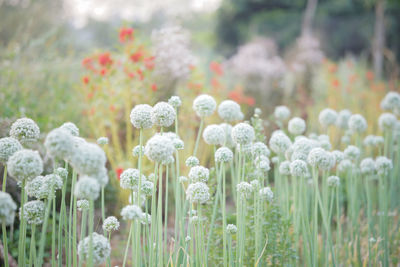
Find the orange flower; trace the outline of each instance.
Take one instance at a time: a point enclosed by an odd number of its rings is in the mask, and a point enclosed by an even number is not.
[[[219,83],[218,79],[214,78],[212,78],[211,83],[213,88],[216,89],[220,88],[221,86],[220,81]]]
[[[100,74],[101,76],[105,76],[107,73],[107,69],[104,68],[100,70]]]
[[[119,167],[116,169],[117,180],[118,179],[119,180],[122,173],[124,171],[123,168]]]
[[[88,76],[84,76],[82,79],[82,80],[84,84],[88,84],[89,82],[89,77]]]
[[[142,59],[143,55],[143,52],[141,51],[136,51],[138,52],[133,53],[130,57],[131,60],[136,63],[137,62],[138,62]]]
[[[332,82],[333,87],[338,88],[340,85],[340,81],[338,79],[334,79]]]
[[[153,57],[145,58],[144,61],[145,65],[147,69],[152,70],[154,67],[154,55]]]
[[[140,80],[143,80],[144,79],[144,75],[142,70],[140,69],[139,69],[136,71],[139,76]]]
[[[210,70],[214,72],[216,75],[221,76],[223,75],[223,69],[221,64],[217,62],[213,61],[210,64]]]
[[[250,106],[254,106],[255,104],[255,99],[252,97],[247,97],[245,101],[247,105],[248,104]]]
[[[152,84],[151,86],[151,90],[154,92],[157,91],[157,85],[156,84]]]
[[[100,65],[104,67],[104,66],[108,66],[112,64],[113,62],[110,56],[110,53],[106,52],[107,53],[100,54],[98,57],[98,61]]]
[[[368,71],[367,70],[366,75],[367,80],[372,81],[374,80],[374,73],[372,71]]]
[[[119,34],[119,39],[121,43],[124,43],[125,41],[129,41],[133,40],[133,37],[134,29],[130,28],[121,28]]]

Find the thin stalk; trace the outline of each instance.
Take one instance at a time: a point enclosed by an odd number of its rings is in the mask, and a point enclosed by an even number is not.
[[[73,218],[72,235],[73,233],[72,240],[72,245],[73,259],[72,257],[73,266],[76,267],[77,265],[77,199],[74,195],[73,202]],[[91,205],[93,206],[92,209],[93,209],[92,213],[94,213],[94,203]]]
[[[196,139],[195,148],[194,146],[193,156],[196,156],[199,143],[200,139],[200,138],[204,124],[204,120],[205,119],[201,118],[200,124],[198,132]]]
[[[4,263],[6,267],[8,267],[9,266],[8,261],[8,240],[7,236],[6,225],[4,221],[3,220],[2,227],[3,242],[4,254]]]
[[[142,159],[143,153],[142,149],[143,141],[143,130],[144,129],[140,128],[139,133],[139,157],[138,161],[139,177],[138,189],[137,198],[137,204],[140,208],[141,204],[141,196],[142,176]],[[141,264],[141,252],[140,254],[141,248],[141,229],[140,222],[138,219],[135,224],[136,225],[135,234],[135,241],[136,245],[135,249],[136,255],[135,253],[136,262],[136,266],[140,266]],[[133,204],[133,200],[132,198],[132,202]],[[133,242],[134,238],[132,238]],[[134,253],[132,256],[133,257]]]
[[[229,266],[234,266],[233,257],[232,239],[231,234],[229,234],[228,237],[228,243],[229,259]],[[226,229],[223,230],[226,231]]]
[[[223,227],[222,231],[223,235],[223,257],[224,267],[228,266],[227,265],[227,253],[226,249],[227,243],[226,228],[227,224],[226,219],[226,178],[225,167],[224,163],[221,163],[221,170],[223,175],[222,178],[222,204],[221,202],[222,208],[222,213]]]
[[[2,190],[4,193],[6,190],[7,174],[7,165],[4,165],[3,173],[3,177]]]
[[[104,186],[101,186],[101,210],[102,218],[102,222],[104,222],[105,218],[105,198],[104,193],[105,189]],[[103,233],[105,237],[106,233],[106,232],[103,228]]]
[[[20,223],[19,234],[20,234],[19,238],[19,242],[18,249],[19,247],[18,262],[19,266],[23,266],[25,263],[24,255],[25,253],[25,230],[26,224],[25,220],[23,216],[22,215],[20,219]],[[21,192],[21,212],[20,214],[24,214],[25,195],[26,195],[25,190],[26,179],[22,179]]]
[[[130,228],[128,237],[126,246],[123,260],[123,267],[127,266],[126,265],[127,258],[130,242],[130,241],[132,234],[132,228],[133,222],[131,222],[131,226]]]
[[[37,225],[33,224],[31,226],[31,239],[30,246],[29,263],[29,267],[31,267],[34,262],[34,250],[36,249],[35,240],[35,232],[36,226]],[[8,264],[7,262],[5,266],[8,266]]]
[[[93,266],[93,237],[94,219],[94,202],[91,198],[91,200],[89,200],[89,223],[88,228],[89,226],[89,233],[88,231],[89,237],[89,251],[88,262],[88,266]]]
[[[166,188],[165,199],[164,216],[164,238],[165,246],[167,249],[168,245],[167,233],[168,225],[168,194],[169,188],[168,190],[169,178],[169,165],[166,165]]]
[[[158,241],[157,239],[158,251],[157,259],[158,261],[158,266],[162,266],[163,264],[163,257],[164,245],[162,233],[162,200],[163,182],[162,184],[163,167],[164,166],[160,165],[159,172],[159,186],[158,197],[157,218],[157,231]]]
[[[56,209],[56,198],[54,194],[52,201],[53,202],[52,219],[52,234],[51,243],[52,249],[51,253],[52,259],[52,266],[56,266],[56,258],[55,254],[56,242],[56,222],[57,218]]]
[[[66,255],[66,265],[69,266],[70,266],[71,255],[72,247],[72,239],[71,241],[72,233],[72,226],[73,222],[72,221],[73,215],[73,211],[74,193],[77,176],[77,174],[75,170],[73,170],[72,176],[70,196],[69,209],[68,228],[68,236],[67,240],[68,248],[68,252]]]
[[[64,247],[63,240],[63,236],[62,234],[64,225],[65,217],[65,212],[66,208],[65,201],[66,188],[67,184],[67,177],[63,183],[62,191],[62,195],[60,211],[60,217],[58,231],[58,267],[61,267],[62,265],[63,253],[63,245]]]
[[[86,234],[87,218],[87,211],[85,208],[83,211],[82,209],[81,220],[81,225],[80,240],[82,240],[84,239]],[[80,259],[78,263],[78,266],[80,267],[82,264],[82,259]]]

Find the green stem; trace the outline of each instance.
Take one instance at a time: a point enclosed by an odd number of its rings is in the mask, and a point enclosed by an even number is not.
[[[4,193],[6,190],[7,174],[7,165],[4,165],[3,173],[3,177],[2,190]]]
[[[55,254],[56,240],[56,222],[57,218],[56,209],[56,198],[54,194],[53,198],[52,203],[53,201],[52,220],[52,237],[51,239],[52,249],[51,253],[52,257],[52,266],[56,266],[56,258]]]
[[[35,233],[36,225],[34,224],[32,224],[31,229],[31,239],[30,246],[29,263],[29,267],[31,267],[34,261],[33,259],[34,255],[35,245]],[[8,264],[5,265],[8,266]]]
[[[89,243],[88,266],[93,266],[93,237],[94,219],[94,202],[91,198],[91,200],[89,200],[89,223],[88,228],[89,226],[89,233],[88,231],[89,237]]]
[[[81,220],[81,227],[80,240],[83,240],[85,238],[86,232],[87,216],[87,211],[85,208],[83,211],[82,209]],[[82,265],[82,259],[79,259],[78,264],[79,267]]]
[[[205,119],[201,118],[200,124],[198,132],[196,139],[195,148],[194,146],[193,156],[196,156],[199,143],[201,134],[202,134],[202,130],[204,125],[204,120]]]
[[[61,204],[60,213],[60,217],[58,231],[58,267],[60,267],[62,266],[63,252],[63,237],[62,233],[64,225],[65,215],[65,211],[66,207],[65,202],[65,198],[67,182],[67,178],[63,181],[62,194]]]
[[[2,227],[3,242],[4,252],[4,263],[6,267],[8,267],[9,266],[8,261],[8,244],[6,226],[5,222],[3,220]]]
[[[123,263],[123,267],[127,266],[126,265],[126,262],[129,248],[131,236],[132,234],[132,228],[133,222],[132,220],[129,233],[126,246],[124,256]]]
[[[68,236],[67,240],[68,252],[66,255],[66,266],[70,266],[71,255],[72,247],[72,241],[71,239],[72,235],[73,215],[73,211],[74,195],[75,185],[77,177],[77,174],[75,170],[73,170],[72,177],[71,187],[70,196],[69,209],[68,228]]]

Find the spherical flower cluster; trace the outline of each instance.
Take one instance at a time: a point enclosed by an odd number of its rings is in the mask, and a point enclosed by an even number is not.
[[[392,168],[393,168],[393,164],[391,159],[387,159],[389,158],[382,156],[380,156],[376,158],[375,163],[375,167],[378,174],[382,176],[387,176]]]
[[[349,118],[348,125],[349,129],[353,132],[360,133],[364,132],[367,128],[367,122],[363,116],[359,114],[354,114]]]
[[[42,223],[44,218],[45,212],[45,206],[44,202],[37,200],[33,200],[35,201],[30,201],[24,204],[23,212],[22,216],[27,223],[29,224],[33,224],[37,225]]]
[[[216,103],[213,97],[210,96],[205,94],[201,94],[203,95],[197,96],[193,102],[193,108],[198,116],[201,117],[206,117],[211,116],[214,112],[216,108]]]
[[[353,163],[349,160],[347,159],[342,160],[338,165],[337,168],[340,173],[342,173],[346,172],[354,167]]]
[[[298,160],[308,161],[307,160],[308,155],[298,151],[295,151],[291,154],[290,159],[291,161]]]
[[[134,193],[129,194],[128,203],[130,204],[134,203],[132,204],[137,204],[138,197],[137,192],[132,192]],[[140,205],[138,206],[144,206],[146,200],[146,196],[143,194],[141,194],[140,197],[140,202],[139,200]],[[132,200],[133,198],[133,202]]]
[[[338,187],[340,184],[340,178],[337,176],[329,176],[327,179],[327,183],[329,187]]]
[[[348,129],[348,123],[349,119],[352,114],[349,110],[345,109],[339,112],[336,121],[336,126],[340,128],[340,129],[344,129],[344,130]]]
[[[288,130],[291,134],[296,135],[300,135],[304,133],[306,129],[306,125],[305,121],[302,118],[296,117],[290,120],[288,124]]]
[[[346,158],[351,159],[349,160],[357,161],[360,156],[360,152],[361,153],[359,148],[355,146],[351,145],[344,150],[344,154]]]
[[[55,171],[54,173],[61,177],[62,181],[63,180],[67,179],[68,175],[68,170],[64,168],[60,167],[58,167]]]
[[[218,125],[224,130],[225,134],[225,146],[232,148],[236,145],[235,144],[233,141],[231,133],[232,133],[232,128],[233,128],[230,124],[226,123],[222,123]]]
[[[98,198],[100,191],[100,186],[96,179],[88,177],[89,176],[82,176],[84,177],[80,177],[80,178],[75,185],[75,189],[74,193],[77,198],[80,199],[96,200]]]
[[[229,148],[225,147],[220,147],[222,148],[218,148],[215,153],[215,161],[217,162],[221,162],[226,163],[232,161],[233,157],[233,153]]]
[[[188,175],[191,183],[199,182],[203,182],[204,183],[208,181],[209,177],[209,169],[206,168],[202,166],[195,166],[191,168]]]
[[[166,161],[170,159],[175,151],[175,148],[173,144],[169,138],[165,136],[156,134],[158,135],[155,135],[147,141],[145,148],[145,155],[152,161],[159,163]]]
[[[313,167],[320,168],[318,169],[324,170],[328,170],[333,167],[333,166],[335,162],[333,156],[328,152],[321,148],[315,148],[310,151],[310,152],[307,158],[308,163]]]
[[[197,157],[193,156],[190,156],[186,159],[185,164],[188,167],[193,167],[199,165],[199,161]]]
[[[100,186],[103,187],[108,184],[109,180],[108,174],[107,170],[105,166],[102,166],[98,171],[98,172],[92,175],[90,175],[90,177],[96,179]]]
[[[319,121],[321,125],[326,127],[335,124],[338,116],[337,112],[334,110],[329,108],[325,108],[327,109],[322,110],[319,115]]]
[[[144,181],[142,181],[141,187],[141,191],[144,195],[148,196],[152,195],[153,190],[154,186],[154,183],[150,181],[146,180]]]
[[[318,147],[319,144],[318,141],[304,137],[297,137],[295,140],[295,141],[292,146],[293,152],[298,152],[303,154],[307,157],[309,153],[313,148]]]
[[[252,144],[251,149],[251,153],[254,158],[261,156],[269,157],[271,152],[270,151],[267,146],[267,145],[262,142],[256,142]]]
[[[119,229],[120,224],[117,218],[113,216],[108,216],[104,221],[102,227],[104,231],[109,232],[115,231]]]
[[[142,219],[141,217],[140,221],[142,225],[147,225],[151,224],[151,215],[147,213],[143,213],[142,215]]]
[[[121,173],[120,178],[120,186],[125,189],[137,190],[137,189],[139,182],[140,173],[138,169],[130,168],[128,168]],[[145,181],[146,177],[142,174],[141,179],[143,181]]]
[[[379,126],[382,131],[388,131],[393,130],[394,127],[397,121],[397,120],[396,116],[391,113],[384,113],[380,115],[378,122]]]
[[[203,204],[207,202],[209,200],[210,196],[209,189],[207,185],[205,183],[201,182],[197,182],[189,185],[186,191],[186,198],[192,203],[196,203]]]
[[[296,160],[290,163],[290,172],[292,176],[297,177],[306,177],[308,174],[307,162],[300,160]]]
[[[362,174],[366,175],[370,175],[374,174],[375,170],[375,161],[371,158],[367,157],[369,158],[364,158],[360,163],[360,169]]]
[[[104,152],[98,144],[83,142],[80,145],[76,146],[73,153],[70,158],[70,163],[79,174],[93,175],[98,173],[100,169],[105,166],[106,161],[106,157]]]
[[[203,134],[203,138],[206,143],[212,145],[223,145],[225,142],[225,133],[223,129],[218,125],[214,124],[210,125],[208,125],[204,130]]]
[[[234,235],[237,231],[237,227],[233,224],[228,224],[226,227],[226,229],[227,233],[232,235],[233,233]]]
[[[100,137],[97,139],[97,143],[100,145],[107,145],[109,143],[109,139],[106,137]]]
[[[74,147],[73,144],[73,137],[69,132],[65,130],[60,128],[56,128],[48,133],[45,140],[44,144],[49,155],[54,158],[61,159],[67,159],[73,152]]]
[[[279,168],[279,174],[282,175],[289,175],[291,174],[290,169],[290,161],[284,161],[280,163]]]
[[[318,143],[320,147],[324,149],[329,151],[330,149],[331,151],[332,146],[329,139],[329,136],[325,135],[319,135],[318,138]]]
[[[17,208],[17,206],[10,195],[6,192],[4,192],[0,191],[0,224],[6,223],[4,224],[9,225],[13,224],[15,216],[15,212]]]
[[[121,211],[121,216],[122,216],[124,220],[140,220],[142,217],[143,213],[140,207],[136,205],[126,205]]]
[[[79,211],[88,210],[89,210],[89,201],[85,199],[80,199],[82,200],[78,200],[77,203],[77,207]]]
[[[270,202],[273,200],[274,195],[271,189],[269,188],[271,187],[264,187],[259,190],[259,194],[262,199],[266,199],[269,203]]]
[[[381,108],[385,110],[390,110],[396,113],[400,111],[400,94],[397,92],[388,92],[387,94],[381,102]]]
[[[290,117],[291,113],[289,109],[285,106],[276,106],[274,112],[274,117],[279,121],[285,121]]]
[[[242,112],[239,104],[231,100],[226,100],[222,102],[221,102],[219,106],[218,107],[218,114],[223,121],[230,122],[235,121],[242,120],[244,116]]]
[[[252,192],[252,187],[250,183],[242,181],[244,182],[241,182],[236,185],[236,189],[240,196],[245,198],[249,198]]]
[[[9,132],[10,136],[18,140],[22,143],[26,143],[33,142],[37,141],[39,139],[40,131],[39,127],[38,126],[32,119],[28,118],[21,118],[17,120],[11,125],[10,134]]]
[[[252,190],[255,192],[257,191],[260,186],[260,182],[256,179],[255,179],[251,181],[250,184],[252,186]]]
[[[3,164],[7,163],[8,159],[16,152],[23,149],[22,145],[21,145],[17,139],[10,137],[5,137],[0,139],[0,163],[4,163]]]
[[[179,96],[171,96],[168,101],[168,102],[172,107],[177,108],[181,106],[182,104],[182,102]]]
[[[158,126],[163,127],[168,127],[172,125],[174,123],[176,114],[175,110],[171,105],[166,102],[159,102],[152,108],[151,113],[151,119],[152,123]]]
[[[26,179],[31,179],[41,174],[43,170],[43,163],[41,158],[38,152],[26,149],[22,149],[14,153],[9,159],[7,163],[8,169],[9,174],[13,177],[19,181]]]
[[[190,218],[190,223],[192,224],[196,224],[200,222],[200,217],[196,215],[195,215],[191,217]]]
[[[141,152],[143,156],[145,148],[146,147],[138,145],[134,147],[132,151],[132,155],[135,157],[139,157],[140,155],[140,150],[141,148]]]
[[[275,131],[272,135],[269,141],[269,146],[271,149],[273,151],[278,154],[282,154],[286,152],[287,149],[291,146],[291,142],[289,138],[284,132],[280,131]]]
[[[266,172],[268,172],[270,169],[270,161],[268,157],[263,156],[259,156],[259,157],[255,159],[256,168],[257,166],[261,171]]]
[[[107,238],[95,232],[92,233],[92,234],[86,237],[78,243],[78,252],[79,258],[83,261],[88,261],[90,254],[90,240],[92,240],[93,260],[94,265],[99,265],[103,263],[109,256],[111,252],[111,247],[109,242]]]
[[[43,177],[44,176],[38,176],[31,180],[26,183],[25,188],[26,192],[29,196],[34,197],[38,199],[43,199],[48,198],[57,190],[61,189],[63,184],[63,182],[60,176],[56,174],[50,174]],[[51,190],[52,186],[53,188],[53,193]]]
[[[174,146],[176,150],[183,150],[184,148],[184,143],[181,139],[177,137],[178,138],[173,139],[172,141]]]
[[[146,104],[139,104],[134,107],[131,111],[130,116],[130,120],[131,122],[135,128],[144,129],[150,128],[153,126],[152,117],[151,119],[152,108],[150,105]]]
[[[70,122],[67,122],[65,123],[58,128],[65,130],[66,131],[73,136],[79,136],[79,129],[74,123]]]
[[[335,150],[331,152],[331,153],[335,160],[335,164],[337,164],[341,162],[345,157],[345,156],[343,152],[338,150]]]
[[[253,127],[250,125],[246,123],[238,123],[232,128],[231,135],[233,140],[236,144],[245,145],[250,143],[254,140],[255,136],[255,132]]]

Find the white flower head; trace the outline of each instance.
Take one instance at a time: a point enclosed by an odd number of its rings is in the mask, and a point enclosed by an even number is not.
[[[216,103],[213,97],[210,96],[205,94],[202,94],[195,98],[193,102],[193,108],[198,116],[201,117],[206,117],[211,116],[214,112],[216,108]]]
[[[146,104],[139,104],[134,107],[131,111],[130,116],[130,120],[132,124],[135,128],[142,129],[147,129],[152,127],[153,125],[152,117],[151,113],[153,108],[150,105]]]
[[[375,170],[375,162],[372,158],[368,157],[369,158],[364,158],[360,163],[360,169],[362,174],[366,175],[370,175],[374,174]]]
[[[176,114],[175,109],[171,105],[166,102],[159,102],[152,108],[151,113],[151,119],[152,123],[158,126],[163,127],[168,127],[172,125],[174,123]]]
[[[22,143],[27,143],[34,142],[38,140],[40,135],[40,130],[38,126],[32,119],[28,118],[21,118],[17,120],[11,125],[10,133],[10,137],[12,137],[18,140]]]
[[[322,110],[319,115],[319,121],[322,126],[327,127],[335,124],[338,116],[337,112],[334,110],[329,108],[325,108],[327,109]]]
[[[275,131],[272,135],[269,141],[269,146],[273,152],[274,151],[277,154],[284,154],[286,151],[291,145],[292,144],[289,138],[284,132],[280,131]]]
[[[260,183],[259,180],[255,179],[251,181],[250,180],[251,187],[252,185],[253,192],[257,192],[258,188],[260,187]]]
[[[313,167],[320,168],[318,169],[324,170],[328,170],[332,168],[335,162],[334,157],[332,156],[330,152],[328,152],[321,148],[315,148],[310,151],[310,152],[307,158],[308,163]]]
[[[49,155],[54,158],[61,159],[66,159],[70,157],[73,152],[74,146],[73,142],[73,137],[67,130],[59,128],[56,128],[48,133],[45,140],[44,144]]]
[[[381,102],[381,108],[385,110],[390,110],[393,112],[398,113],[400,110],[400,94],[397,92],[395,92],[391,91],[390,93],[389,91]]]
[[[285,106],[276,106],[274,112],[274,116],[277,120],[282,122],[287,120],[290,117],[291,113],[289,109]]]
[[[44,199],[48,198],[53,195],[56,190],[60,190],[61,189],[63,185],[63,181],[61,177],[59,175],[55,174],[48,174],[50,175],[42,176],[38,176],[31,180],[26,183],[25,188],[27,195],[39,199]],[[53,187],[53,191],[51,191],[52,186]]]
[[[226,229],[227,233],[231,235],[236,233],[237,231],[237,227],[233,224],[228,224],[226,227]]]
[[[284,161],[280,163],[279,167],[279,171],[280,175],[289,175],[291,174],[290,169],[290,161]]]
[[[270,202],[273,200],[274,195],[270,187],[264,187],[259,190],[259,194],[262,199],[266,199],[269,203]]]
[[[256,158],[254,162],[259,169],[264,172],[268,172],[269,171],[271,167],[270,166],[270,161],[268,157],[262,156],[260,156]]]
[[[329,176],[327,179],[327,183],[329,187],[338,187],[340,184],[340,178],[337,176]]]
[[[297,117],[295,117],[291,119],[288,124],[288,130],[291,134],[296,135],[300,135],[304,133],[306,129],[306,125],[305,121],[301,118]]]
[[[359,148],[355,146],[351,145],[344,150],[344,153],[345,157],[353,161],[357,161],[359,158],[361,153]]]
[[[140,176],[140,173],[138,169],[130,168],[128,168],[121,173],[120,178],[120,186],[125,189],[137,190],[138,188]],[[142,174],[141,179],[143,181],[147,180],[146,179],[145,175]]]
[[[363,143],[363,145],[366,146],[371,146],[371,147],[375,145],[374,142],[374,140],[375,136],[373,135],[368,135],[364,138]]]
[[[256,142],[252,144],[251,149],[251,153],[254,158],[261,156],[269,157],[271,152],[270,151],[267,146],[267,145],[262,142]]]
[[[331,152],[331,153],[335,160],[335,164],[339,164],[345,157],[344,153],[343,152],[338,150],[335,150]]]
[[[140,221],[142,225],[147,225],[151,224],[151,215],[147,213],[143,213],[142,215],[142,219],[141,217]]]
[[[207,202],[209,200],[210,196],[209,189],[207,185],[205,183],[201,182],[197,182],[189,185],[186,191],[186,198],[192,203],[196,203],[203,204]]]
[[[63,179],[61,180],[63,180],[67,179],[68,175],[68,170],[64,168],[60,167],[59,167],[53,172],[58,175]]]
[[[77,207],[79,211],[88,210],[89,210],[89,201],[85,199],[80,199],[82,200],[78,200],[77,203]]]
[[[4,192],[0,191],[0,222],[1,224],[6,223],[4,224],[9,225],[13,224],[15,216],[15,212],[17,208],[17,206],[10,195],[6,192]]]
[[[143,213],[140,207],[136,205],[126,205],[121,211],[121,216],[122,216],[124,220],[139,220],[142,218],[143,214]]]
[[[89,175],[97,174],[101,168],[105,166],[106,162],[106,156],[103,150],[99,145],[92,143],[82,142],[81,144],[76,146],[70,158],[70,163],[77,172],[82,175],[84,174]]]
[[[145,148],[146,147],[138,145],[136,146],[132,149],[132,155],[135,157],[139,157],[140,155],[140,149],[142,150],[141,152],[143,156]]]
[[[145,155],[152,161],[159,163],[161,163],[169,160],[172,156],[175,151],[175,148],[171,140],[167,136],[157,134],[148,140],[145,146]]]
[[[144,195],[149,196],[151,196],[153,191],[154,185],[154,183],[150,181],[146,180],[142,181],[141,187],[141,191]]]
[[[338,165],[337,168],[340,173],[344,173],[350,170],[354,167],[354,164],[349,160],[347,159],[342,160]]]
[[[89,258],[90,252],[90,240],[92,239],[93,261],[94,265],[99,265],[103,263],[109,256],[111,252],[111,247],[109,242],[107,238],[95,232],[92,233],[92,234],[86,237],[78,243],[78,254],[80,259],[87,262]]]
[[[181,106],[182,104],[182,102],[179,96],[171,96],[168,101],[168,102],[172,107],[177,108]]]
[[[108,137],[100,137],[97,139],[97,143],[100,145],[106,145],[110,142],[109,141]]]
[[[42,223],[44,218],[45,212],[45,203],[39,200],[33,200],[35,201],[30,201],[24,204],[23,214],[21,214],[21,215],[28,224],[33,224],[37,225]]]
[[[193,167],[199,165],[199,161],[197,157],[193,156],[190,156],[186,159],[185,164],[188,167]]]
[[[384,138],[381,136],[374,136],[373,142],[374,146],[384,145],[382,144],[384,144]]]
[[[22,145],[20,144],[18,140],[12,137],[5,137],[0,139],[0,163],[6,164],[9,158],[16,152],[23,149]]]
[[[348,125],[349,129],[353,132],[360,133],[364,132],[367,128],[367,122],[363,116],[359,114],[354,114],[349,118]]]
[[[239,104],[234,101],[230,100],[226,100],[222,102],[221,102],[218,107],[218,114],[223,121],[230,122],[235,121],[242,120],[244,116],[242,112]]]
[[[233,157],[233,153],[229,148],[225,147],[220,147],[222,148],[218,148],[215,153],[215,161],[217,162],[221,162],[226,163],[232,161]]]
[[[350,118],[352,114],[349,110],[345,109],[339,112],[336,121],[336,126],[340,128],[340,129],[344,129],[344,130],[348,129],[348,124],[349,118]]]
[[[203,138],[206,143],[212,145],[223,145],[225,142],[225,133],[221,126],[215,124],[211,124],[206,127],[203,132]]]
[[[204,183],[208,181],[209,177],[209,169],[202,166],[195,166],[191,168],[188,175],[189,178],[191,183],[202,182]]]
[[[90,177],[96,179],[100,186],[103,187],[107,185],[109,181],[108,172],[105,166],[101,166],[97,173],[90,175]]]
[[[59,127],[59,128],[64,130],[71,134],[73,136],[79,136],[79,129],[74,123],[70,122],[67,122],[65,123]]]
[[[115,231],[119,229],[120,224],[117,218],[113,216],[108,216],[104,221],[102,227],[104,231],[109,232]]]
[[[8,160],[7,165],[9,174],[17,180],[21,181],[25,179],[31,179],[41,174],[43,170],[43,162],[38,152],[31,150],[27,149],[23,149],[14,153]]]
[[[311,139],[308,138],[303,136],[300,136],[296,138],[291,148],[293,149],[293,153],[298,152],[303,154],[307,157],[310,151],[314,148],[319,146],[319,142],[315,140]]]
[[[250,125],[246,123],[237,123],[232,129],[231,135],[234,142],[234,143],[242,145],[250,144],[254,139],[255,137],[255,133],[254,128]]]
[[[74,193],[77,198],[79,199],[96,200],[99,196],[100,190],[100,186],[96,179],[92,178],[88,176],[82,176],[84,177],[80,177],[80,178],[75,185],[75,189]]]
[[[306,177],[308,174],[308,169],[307,164],[305,161],[301,160],[294,160],[294,161],[290,163],[290,172],[292,176],[297,177]]]
[[[241,182],[236,185],[236,189],[238,193],[239,193],[241,197],[245,198],[249,198],[251,195],[253,189],[250,183],[246,182],[242,181],[244,182]]]
[[[380,156],[376,158],[375,162],[375,166],[376,170],[379,175],[385,176],[389,175],[390,170],[393,168],[393,164],[391,159],[387,159],[389,158],[382,156]]]
[[[379,126],[382,131],[391,131],[395,127],[397,120],[396,116],[391,113],[384,113],[380,115],[378,122]]]

